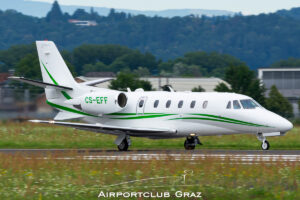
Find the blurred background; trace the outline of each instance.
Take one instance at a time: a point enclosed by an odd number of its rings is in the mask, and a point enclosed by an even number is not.
[[[35,45],[35,40],[51,40],[56,43],[73,74],[78,82],[86,81],[110,76],[114,81],[98,85],[100,87],[124,90],[128,87],[132,90],[139,88],[146,90],[168,90],[171,85],[176,91],[213,92],[234,92],[249,95],[268,109],[296,122],[299,117],[300,76],[300,7],[295,7],[288,10],[280,10],[261,13],[246,13],[228,10],[190,9],[150,10],[114,9],[103,7],[80,5],[62,5],[57,1],[49,1],[1,0],[0,7],[0,119],[4,120],[11,119],[23,120],[31,118],[52,118],[56,113],[45,101],[45,96],[42,89],[23,84],[8,81],[8,77],[14,75],[37,80],[41,80],[40,68]]]

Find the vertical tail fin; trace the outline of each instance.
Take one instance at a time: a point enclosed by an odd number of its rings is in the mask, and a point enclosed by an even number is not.
[[[38,41],[36,42],[40,65],[42,74],[43,82],[54,84],[59,86],[62,85],[66,87],[74,88],[77,84],[68,68],[56,46],[52,41]],[[59,99],[63,100],[67,99],[71,99],[72,94],[68,93],[65,91],[59,91],[53,88],[46,88],[45,91],[47,99]]]
[[[42,75],[43,81],[47,83],[55,84],[56,85],[61,85],[59,84],[69,87],[73,88],[75,84],[76,86],[76,82],[73,77],[62,57],[55,44],[51,41],[37,41],[36,43],[40,64]]]

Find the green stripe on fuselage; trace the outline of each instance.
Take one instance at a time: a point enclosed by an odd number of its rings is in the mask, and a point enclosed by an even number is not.
[[[114,118],[109,118],[111,119],[115,119],[126,120],[139,119],[154,118],[169,116],[174,115],[176,114],[160,114],[154,115],[156,114],[152,114],[150,115],[143,115],[131,117]]]
[[[169,119],[169,120],[188,119],[203,120],[212,121],[216,121],[220,122],[236,124],[241,125],[251,126],[258,127],[270,127],[268,126],[262,125],[248,122],[234,119],[230,118],[213,115],[207,114],[198,114],[189,113],[181,115],[190,115],[203,116],[202,118],[200,117],[184,117]],[[107,115],[119,116],[123,116],[125,117],[112,118],[109,119],[119,119],[123,120],[127,119],[128,120],[133,119],[131,120],[138,119],[155,118],[169,116],[175,115],[179,115],[181,114],[177,114],[157,113],[144,113],[144,115],[138,115],[135,113],[112,113]],[[133,116],[131,117],[126,117],[127,116]]]
[[[230,118],[213,115],[207,114],[190,114],[193,115],[202,116],[206,117],[210,117],[219,119],[229,121],[240,123],[254,126],[267,127],[268,127],[268,126],[257,124],[243,121]]]
[[[109,114],[105,114],[107,115],[122,116],[134,116],[138,114],[136,113],[111,113]],[[154,115],[163,114],[167,114],[165,113],[141,113],[144,115]],[[174,113],[173,115],[175,115]]]
[[[262,127],[263,125],[248,124],[236,122],[223,120],[219,119],[209,118],[193,117],[180,117],[182,118],[178,118],[168,119],[171,120],[182,120],[186,119],[197,120],[215,121],[219,122],[228,123],[240,125],[251,126],[258,127]]]
[[[51,106],[56,108],[59,109],[74,113],[83,115],[88,116],[95,117],[99,117],[88,113],[82,112],[81,111],[66,107],[56,104],[53,103],[48,101],[49,100],[45,101]]]

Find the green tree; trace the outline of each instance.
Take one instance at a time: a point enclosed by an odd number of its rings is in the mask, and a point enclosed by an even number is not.
[[[206,71],[199,66],[195,65],[188,65],[184,63],[180,62],[177,62],[173,67],[173,76],[190,77],[200,77],[206,74]]]
[[[198,66],[198,69],[202,75],[207,76],[223,77],[225,69],[229,66],[231,66],[244,65],[241,61],[234,57],[226,54],[222,54],[215,52],[208,53],[203,51],[199,51],[197,52],[190,52],[185,54],[184,57],[180,58],[177,59],[176,62],[185,64],[188,66]],[[197,71],[193,70],[195,71],[191,71],[189,72],[194,73]],[[190,71],[188,70],[184,70],[188,72]]]
[[[266,107],[267,109],[280,115],[287,118],[293,117],[293,108],[292,106],[286,98],[282,96],[282,95],[278,90],[275,85],[273,85],[270,90],[269,94],[269,98],[266,99]]]
[[[95,65],[91,64],[87,64],[83,66],[83,68],[81,72],[82,75],[84,75],[89,72],[101,72],[108,71],[111,69],[103,63],[101,62],[97,62]]]
[[[220,83],[215,89],[216,91],[223,92],[232,92],[242,94],[244,94],[251,97],[260,103],[260,104],[265,105],[265,99],[264,95],[265,91],[264,87],[260,84],[259,80],[255,77],[255,75],[254,71],[250,70],[246,65],[242,65],[238,66],[231,66],[226,69],[225,74],[225,81],[230,84],[231,88],[229,91],[229,88],[224,84]]]
[[[21,76],[27,78],[37,80],[42,80],[39,60],[36,52],[32,54],[28,54],[16,64],[15,73],[17,76]]]
[[[285,60],[281,60],[276,62],[271,65],[271,67],[300,67],[300,59],[298,58],[291,58],[293,57],[289,58]]]
[[[214,90],[214,91],[219,92],[231,92],[231,90],[226,84],[222,82],[223,83],[219,83]]]
[[[57,1],[55,0],[52,6],[52,8],[48,14],[47,13],[46,20],[49,22],[57,22],[63,20],[64,18],[63,14]]]
[[[17,76],[21,76],[27,78],[37,80],[42,80],[42,78],[39,60],[37,53],[31,53],[33,54],[28,54],[18,62],[15,66],[15,73]],[[76,75],[73,65],[69,64],[71,63],[67,61],[65,61],[69,69],[73,75],[74,76]]]
[[[205,89],[203,88],[199,85],[198,87],[194,87],[192,90],[192,92],[205,92]]]
[[[6,72],[10,69],[13,69],[18,62],[28,54],[31,54],[36,53],[36,48],[34,44],[29,44],[31,45],[15,45],[10,47],[9,49],[0,51],[0,63],[2,63],[1,73],[2,72]]]
[[[42,76],[41,73],[39,60],[37,54],[38,53],[33,53],[27,55],[22,59],[15,65],[15,75],[31,79],[38,80],[42,80]],[[39,94],[43,92],[43,89],[38,87],[34,86],[24,83],[16,82],[14,81],[10,83],[16,88],[21,89],[29,89],[31,93],[35,94]]]
[[[111,81],[111,82],[108,88],[122,91],[126,91],[128,87],[129,88],[132,90],[135,90],[139,88],[143,88],[146,91],[150,91],[152,90],[152,86],[150,82],[148,81],[138,79],[140,78],[136,75],[137,74],[120,72],[117,76],[116,80]]]
[[[138,75],[140,77],[150,76],[151,74],[149,70],[147,69],[149,68],[143,67],[138,67],[137,69],[132,72]]]

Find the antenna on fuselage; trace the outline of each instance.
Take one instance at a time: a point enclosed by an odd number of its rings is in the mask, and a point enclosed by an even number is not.
[[[171,87],[173,86],[170,85],[165,85],[161,87],[163,91],[174,92],[176,91]]]

